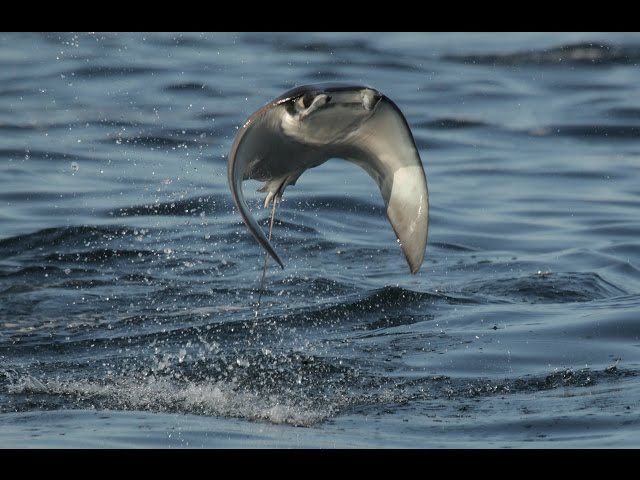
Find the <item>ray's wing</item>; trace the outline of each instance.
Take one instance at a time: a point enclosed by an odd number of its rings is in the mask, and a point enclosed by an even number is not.
[[[383,96],[372,115],[356,130],[347,137],[340,153],[342,157],[359,165],[376,181],[384,200],[387,215],[399,241],[412,273],[417,273],[424,259],[428,233],[429,205],[426,178],[421,160],[412,134],[405,118],[393,101]]]
[[[254,237],[260,244],[277,262],[284,269],[284,264],[275,251],[261,228],[249,211],[242,189],[242,181],[247,178],[251,165],[248,163],[260,157],[260,148],[271,144],[270,134],[273,130],[268,128],[264,128],[264,124],[271,121],[269,109],[269,105],[257,111],[249,118],[235,138],[230,154],[228,166],[228,180],[234,202],[239,211],[244,222]]]

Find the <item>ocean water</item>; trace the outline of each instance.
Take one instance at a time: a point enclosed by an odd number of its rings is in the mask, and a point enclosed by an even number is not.
[[[1,33],[0,38],[0,447],[640,447],[640,35],[623,33],[459,34],[364,33],[140,34]],[[273,243],[287,268],[269,262],[263,305],[255,315],[264,252],[246,230],[231,200],[226,177],[228,154],[237,129],[253,111],[293,86],[321,81],[348,81],[373,85],[393,99],[405,114],[419,148],[428,180],[431,212],[427,255],[419,274],[411,275],[385,215],[378,188],[366,173],[348,162],[333,160],[304,174],[286,193],[276,218]],[[252,211],[266,229],[269,213],[254,181],[244,184]]]

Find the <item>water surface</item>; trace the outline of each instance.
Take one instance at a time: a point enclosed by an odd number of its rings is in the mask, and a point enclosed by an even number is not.
[[[48,34],[0,33],[0,447],[639,447],[640,420],[640,35],[619,33],[513,34],[192,34]],[[237,129],[253,111],[293,86],[320,81],[355,81],[375,86],[399,104],[413,131],[428,177],[431,217],[427,255],[420,273],[411,275],[385,215],[381,195],[366,173],[348,162],[333,160],[304,174],[287,192],[277,214],[273,243],[287,268],[270,263],[262,310],[254,316],[263,256],[232,204],[226,178],[227,156]],[[255,181],[244,183],[251,209],[266,229],[269,214]]]

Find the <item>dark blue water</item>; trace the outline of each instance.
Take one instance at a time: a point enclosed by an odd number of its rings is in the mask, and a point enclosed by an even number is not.
[[[0,447],[63,446],[156,447],[352,447],[640,447],[640,34],[515,34],[14,34],[0,34]],[[287,269],[270,262],[260,316],[254,317],[263,256],[232,204],[226,178],[227,156],[236,131],[253,111],[295,85],[329,80],[362,82],[382,90],[402,108],[412,129],[428,176],[431,218],[426,260],[418,275],[411,275],[386,218],[378,188],[366,173],[349,162],[334,160],[304,174],[295,187],[289,187],[277,214],[273,242]],[[266,228],[268,215],[254,181],[244,185],[253,212]]]

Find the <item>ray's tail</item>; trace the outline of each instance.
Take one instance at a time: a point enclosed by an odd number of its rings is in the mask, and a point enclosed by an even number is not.
[[[265,250],[265,255],[262,274],[260,287],[258,299],[256,306],[255,316],[257,317],[261,303],[261,298],[263,294],[265,285],[267,264],[269,256],[269,252]],[[279,198],[278,194],[273,197],[273,203],[268,234],[268,240],[271,241],[272,235],[272,231],[274,223],[276,207]]]

